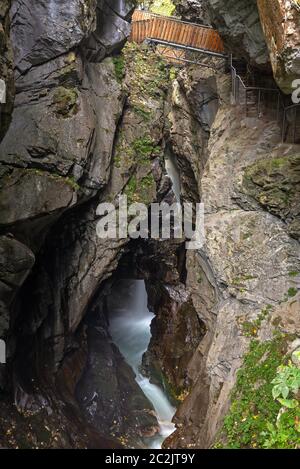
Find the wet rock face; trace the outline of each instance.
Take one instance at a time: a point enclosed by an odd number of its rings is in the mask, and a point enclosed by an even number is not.
[[[11,21],[11,40],[15,64],[16,92],[15,105],[11,124],[0,146],[0,209],[1,229],[14,235],[17,241],[24,243],[24,247],[37,253],[41,247],[48,231],[62,213],[75,206],[77,202],[95,195],[108,181],[116,126],[123,109],[124,99],[120,84],[116,80],[114,65],[110,59],[100,63],[87,63],[79,49],[85,40],[100,26],[95,11],[105,7],[104,2],[75,0],[66,6],[57,1],[44,1],[30,2],[16,0],[11,7],[9,20],[9,2],[1,3],[0,17],[1,23],[0,46],[6,57],[6,65],[0,64],[1,70],[7,80],[9,101],[11,106],[12,93],[10,88],[11,70],[9,66],[12,56],[8,39],[9,26]],[[122,1],[114,7],[115,11],[120,11],[127,23],[133,5]],[[114,27],[110,24],[111,17],[107,17],[107,30]],[[117,45],[112,38],[110,51]],[[6,112],[2,105],[1,111]]]
[[[1,225],[10,225],[19,222],[23,222],[38,215],[42,216],[72,205],[76,202],[76,195],[74,198],[74,191],[71,184],[67,183],[64,178],[54,177],[49,173],[32,170],[25,170],[15,169],[4,182],[0,197]],[[15,202],[23,197],[24,205],[16,205]],[[37,198],[32,198],[32,191],[36,194]]]
[[[113,52],[121,49],[130,33],[130,26],[128,21],[136,3],[134,0],[114,0],[110,1],[102,0],[98,0],[97,3],[96,15],[97,19],[97,28],[84,44],[84,52],[89,60],[93,62],[97,62]]]
[[[269,62],[269,57],[267,48],[259,17],[256,0],[203,0],[202,5],[208,13],[212,25],[217,28],[225,43],[227,49],[237,57],[247,58],[253,65],[265,67]]]
[[[16,71],[23,75],[30,68],[49,61],[54,58],[59,56],[75,47],[96,28],[96,0],[87,1],[81,0],[72,0],[68,3],[64,3],[57,0],[48,1],[38,0],[33,3],[25,0],[17,0],[12,3],[11,16],[12,21],[11,30],[11,34],[14,51]]]
[[[125,42],[130,32],[129,19],[134,6],[134,1],[116,0],[109,2],[102,0],[73,0],[65,4],[57,0],[49,1],[39,0],[29,7],[28,0],[17,0],[13,2],[11,13],[11,33],[14,50],[17,73],[24,74],[32,67],[45,63],[75,48],[84,41],[83,50],[91,61],[98,62],[118,48]]]
[[[0,306],[0,337],[4,337],[4,333],[9,329],[9,308],[14,298],[16,293],[28,275],[34,263],[35,258],[33,254],[26,246],[9,236],[0,236],[0,251],[1,255],[0,260],[0,291],[1,295]]]
[[[86,64],[84,74],[82,59],[73,52],[32,70],[18,82],[17,89],[16,106],[10,128],[0,147],[0,158],[7,165],[34,168],[67,178],[66,182],[74,181],[73,188],[77,193],[80,185],[88,198],[107,183],[109,163],[111,156],[116,123],[122,111],[123,102],[121,88],[116,81],[114,67],[109,59],[100,64]],[[17,134],[23,137],[16,141],[14,136]],[[47,92],[44,85],[49,87]],[[102,95],[98,93],[102,88]]]
[[[121,90],[115,79],[115,72],[112,64],[87,64],[84,57],[87,52],[86,43],[93,33],[98,34],[98,41],[93,50],[100,56],[92,62],[99,62],[126,40],[129,30],[130,13],[133,7],[133,2],[119,1],[109,6],[106,2],[77,0],[69,2],[67,6],[57,1],[47,2],[40,0],[29,6],[25,0],[16,0],[11,7],[11,38],[15,61],[15,70],[17,94],[11,127],[0,148],[0,159],[4,164],[2,171],[6,174],[16,165],[22,168],[32,167],[74,179],[75,182],[81,181],[85,187],[85,196],[91,196],[106,183],[116,124],[122,109]],[[116,21],[124,22],[122,40],[115,34],[120,28]],[[8,4],[7,8],[0,12],[7,15]],[[15,139],[16,133],[20,138]]]
[[[36,254],[36,263],[15,304],[12,329],[17,328],[16,359],[14,363],[16,398],[19,412],[42,412],[49,400],[48,393],[33,389],[30,383],[41,383],[58,405],[68,400],[75,414],[80,414],[74,395],[74,390],[84,368],[86,357],[79,354],[79,364],[75,363],[78,352],[85,345],[75,337],[97,292],[116,269],[127,240],[98,239],[96,230],[98,219],[96,209],[99,202],[113,201],[124,190],[130,201],[141,200],[147,204],[166,195],[174,197],[169,178],[165,174],[162,162],[164,131],[164,108],[168,78],[160,59],[148,50],[140,53],[133,48],[128,54],[126,85],[132,92],[118,130],[117,125],[123,112],[124,96],[120,82],[125,70],[124,57],[107,58],[100,63],[86,63],[78,51],[69,53],[31,69],[18,82],[18,106],[15,110],[16,117],[10,129],[21,127],[25,139],[15,142],[11,130],[7,134],[2,147],[2,155],[5,163],[1,182],[11,196],[3,201],[4,228],[33,249]],[[134,377],[115,350],[109,345],[115,365],[111,378],[111,384],[122,380],[122,386],[111,389],[111,399],[115,400],[117,412],[105,413],[103,409],[109,404],[109,390],[104,401],[98,400],[97,408],[107,420],[107,431],[114,432],[113,420],[116,414],[119,426],[115,431],[123,432],[125,415],[132,413],[132,430],[137,422],[139,435],[153,433],[156,422],[137,390]],[[89,375],[95,385],[105,385],[101,359],[95,360],[97,346],[94,354],[88,355],[89,365],[100,367],[101,381]],[[26,195],[13,211],[15,197],[26,188]],[[123,399],[129,389],[134,398],[124,408]],[[145,88],[142,80],[136,81],[135,66],[148,83]],[[37,365],[29,369],[24,365],[29,361]],[[37,189],[27,195],[29,184]],[[44,76],[49,89],[46,94],[44,88]],[[101,337],[94,331],[94,343]],[[148,52],[152,57],[148,63]],[[26,123],[29,135],[25,133]],[[21,117],[26,112],[26,120]],[[94,200],[86,200],[93,195]],[[38,359],[41,353],[43,360]]]
[[[2,0],[0,7],[0,79],[4,80],[6,87],[6,103],[0,104],[0,143],[8,128],[13,108],[13,102],[15,90],[14,87],[13,60],[13,55],[10,38],[10,18],[9,16],[10,0]]]
[[[165,286],[149,282],[147,286],[149,300],[151,307],[155,313],[155,317],[151,325],[151,330],[152,336],[147,353],[144,355],[143,362],[144,367],[154,381],[158,382],[159,386],[164,386],[173,400],[179,402],[185,398],[190,388],[191,383],[188,373],[188,366],[193,356],[204,333],[204,328],[192,303],[189,293],[183,284],[171,285]]]
[[[11,372],[11,359],[15,352],[15,386],[20,412],[41,409],[47,400],[42,396],[22,387],[21,382],[29,383],[33,375],[30,371],[27,376],[28,362],[35,363],[38,348],[43,351],[44,361],[38,377],[56,387],[62,369],[69,370],[63,358],[73,356],[78,348],[74,335],[85,314],[86,308],[102,280],[109,276],[116,267],[122,244],[101,243],[96,236],[96,206],[88,203],[78,208],[79,203],[97,195],[109,182],[113,146],[117,124],[122,113],[125,98],[112,59],[104,57],[120,48],[129,33],[129,24],[133,3],[129,1],[75,0],[70,2],[14,0],[11,10],[9,1],[0,2],[0,73],[8,85],[8,107],[1,106],[1,121],[0,174],[1,274],[0,338],[7,338],[8,361],[7,372]],[[64,409],[56,390],[52,396],[58,405],[56,417],[63,418]],[[89,62],[90,52],[87,45],[93,34],[97,36],[97,41],[93,43],[93,63]],[[70,392],[67,399],[75,415],[79,412]],[[16,97],[11,123],[9,127],[14,85],[16,80]],[[59,218],[73,208],[72,216],[60,224]],[[40,299],[36,302],[27,288],[30,284]],[[47,235],[55,223],[58,225],[45,243]],[[6,385],[1,368],[0,387]],[[30,340],[34,334],[37,338],[37,349]],[[19,293],[30,305],[29,309],[20,299]],[[25,310],[31,318],[23,324]],[[13,80],[12,51],[15,58],[15,67]],[[78,380],[81,370],[76,370],[74,381]],[[21,338],[15,331],[22,329],[24,333]],[[66,440],[61,442],[62,446],[72,444]],[[74,304],[69,304],[72,295],[74,290]],[[8,40],[11,23],[11,46]],[[84,359],[80,358],[80,367],[84,367]],[[68,371],[66,382],[72,380]],[[58,246],[64,246],[63,253]]]
[[[293,80],[298,79],[300,75],[300,9],[299,2],[292,0],[259,0],[257,1],[262,27],[264,32],[270,55],[274,76],[280,88],[287,94],[291,93],[293,89],[292,84]]]
[[[215,117],[219,104],[219,100],[217,89],[216,79],[212,70],[207,69],[206,72],[197,67],[192,67],[188,69],[183,69],[172,83],[172,91],[170,94],[170,110],[168,117],[170,124],[170,148],[177,162],[180,172],[181,194],[185,201],[200,202],[200,183],[204,167],[207,157],[207,143],[209,136],[209,131]]]
[[[89,348],[87,364],[83,375],[78,384],[76,393],[81,407],[88,421],[94,425],[99,431],[121,438],[122,442],[130,446],[142,445],[142,438],[154,435],[158,430],[158,425],[153,408],[136,382],[134,373],[113,343],[109,335],[107,320],[103,313],[98,310],[96,315],[90,322],[88,329],[88,342]]]

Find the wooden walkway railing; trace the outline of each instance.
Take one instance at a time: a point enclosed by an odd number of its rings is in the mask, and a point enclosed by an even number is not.
[[[300,105],[296,104],[290,105],[285,102],[286,98],[278,88],[270,88],[255,86],[248,86],[233,61],[232,56],[230,57],[230,65],[232,80],[232,95],[234,103],[245,108],[246,116],[251,117],[266,118],[271,121],[276,121],[281,129],[281,134],[282,142],[296,144],[300,144]]]
[[[132,22],[132,29],[130,41],[138,43],[141,43],[147,39],[158,44],[165,45],[202,52],[208,54],[222,57],[226,56],[223,42],[217,31],[212,28],[192,23],[185,22],[173,17],[169,17],[158,15],[144,11],[136,10],[133,15]]]
[[[158,51],[173,63],[186,62],[196,63],[204,67],[209,65],[191,60],[189,53],[206,54],[222,58],[230,58],[230,66],[232,78],[232,93],[235,103],[245,107],[247,117],[265,117],[271,120],[277,121],[281,128],[283,142],[294,143],[300,143],[300,105],[286,105],[281,91],[277,88],[266,88],[254,86],[247,86],[239,73],[233,64],[232,56],[226,54],[223,42],[217,31],[210,27],[182,21],[176,18],[163,16],[140,10],[136,10],[133,15],[130,41],[140,43],[146,40],[158,46]]]

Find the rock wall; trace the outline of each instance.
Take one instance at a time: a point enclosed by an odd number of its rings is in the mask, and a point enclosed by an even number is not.
[[[274,2],[265,0],[259,0],[257,1],[262,26],[268,47],[274,76],[279,86],[285,93],[289,94],[293,91],[292,84],[293,80],[299,79],[300,73],[300,9],[299,2],[291,0],[278,0]]]
[[[178,15],[184,20],[191,21],[197,23],[210,25],[210,19],[207,10],[203,4],[202,0],[174,0],[174,4],[176,5],[176,11]]]
[[[76,396],[87,420],[100,432],[117,438],[128,447],[145,447],[144,438],[153,436],[158,432],[159,428],[153,407],[141,390],[136,382],[134,373],[112,341],[108,331],[107,306],[105,297],[102,293],[102,302],[98,297],[95,311],[90,310],[90,318],[88,322],[87,338],[88,344],[88,358],[84,371],[76,389]],[[112,294],[116,296],[116,290],[112,288]]]
[[[105,57],[118,52],[125,42],[130,30],[129,21],[135,2],[125,1],[108,2],[76,0],[64,5],[60,2],[14,0],[9,10],[9,2],[1,3],[0,17],[1,23],[0,35],[1,41],[1,72],[8,83],[8,107],[3,111],[9,116],[14,86],[17,91],[10,125],[0,126],[4,137],[0,146],[0,249],[1,253],[0,278],[0,336],[7,341],[7,366],[0,365],[0,387],[12,393],[18,410],[24,415],[39,412],[41,420],[51,413],[54,417],[49,419],[49,429],[61,425],[70,427],[70,438],[63,432],[56,438],[59,447],[93,445],[100,448],[105,440],[82,419],[74,396],[75,388],[85,362],[85,340],[82,327],[78,327],[100,282],[106,278],[116,266],[122,242],[108,248],[96,238],[96,202],[90,202],[109,182],[115,135],[125,101],[125,94],[119,82],[113,60]],[[9,426],[9,412],[16,419],[8,404],[1,402]],[[56,445],[50,440],[35,443],[41,446]],[[64,400],[70,403],[70,413],[65,414]],[[33,430],[29,445],[38,437]],[[14,81],[12,77],[12,58],[14,54]],[[32,341],[34,335],[37,340],[34,346]],[[13,439],[11,444],[17,445],[18,441]]]
[[[210,22],[219,32],[223,39],[228,50],[237,57],[245,58],[253,65],[264,68],[268,67],[269,57],[257,7],[256,0],[240,0],[236,1],[228,0],[203,0],[200,2],[199,18],[203,18],[203,10],[210,19]]]
[[[206,0],[176,0],[177,13],[185,19],[200,23],[210,24],[218,30],[224,41],[227,50],[237,58],[246,59],[251,65],[269,72],[271,63],[274,77],[278,85],[284,93],[289,94],[293,91],[292,82],[299,77],[299,45],[300,11],[298,2],[293,0],[278,0],[274,2],[270,0],[232,1]]]
[[[230,81],[228,76],[214,74],[215,84],[214,92],[219,96],[219,108],[211,124],[207,150],[202,163],[192,154],[201,200],[205,205],[205,220],[206,240],[202,250],[187,252],[187,275],[186,284],[199,318],[205,326],[206,333],[189,363],[187,375],[192,384],[188,395],[178,409],[175,419],[178,429],[165,443],[165,447],[185,447],[207,448],[214,443],[230,404],[231,391],[235,383],[238,370],[241,366],[250,341],[246,325],[256,321],[266,307],[274,311],[280,307],[287,310],[290,297],[296,295],[299,288],[299,244],[296,240],[299,215],[292,215],[296,197],[299,203],[299,151],[297,145],[280,145],[280,133],[276,123],[263,119],[247,118],[239,108],[230,105]],[[212,79],[209,72],[202,72],[199,87],[204,83],[204,90]],[[183,72],[180,77],[187,85],[181,87],[181,93],[185,93],[191,80]],[[272,319],[268,319],[264,326],[270,337],[272,329]],[[173,96],[173,112],[177,112],[178,102]],[[284,179],[287,192],[281,190]],[[188,75],[193,78],[193,72],[189,70]]]
[[[12,111],[13,109],[13,102],[15,90],[13,72],[13,55],[10,38],[10,22],[9,11],[11,2],[7,0],[1,2],[0,9],[0,79],[4,80],[6,84],[6,104],[0,104],[0,143],[9,125]]]
[[[152,326],[153,337],[143,365],[153,380],[167,385],[179,405],[175,419],[178,430],[166,441],[166,447],[211,447],[230,405],[230,394],[250,343],[249,332],[265,310],[272,311],[260,334],[263,341],[272,335],[272,321],[279,317],[282,330],[298,336],[297,322],[299,279],[299,148],[281,144],[278,125],[262,118],[248,118],[230,103],[230,75],[191,66],[175,76],[149,48],[128,46],[123,56],[118,54],[129,32],[130,15],[134,4],[130,1],[74,0],[65,7],[59,2],[13,0],[10,11],[7,0],[0,9],[0,71],[9,83],[0,143],[0,335],[8,344],[8,366],[0,365],[0,387],[8,396],[0,400],[0,429],[5,438],[2,447],[118,447],[127,413],[132,412],[126,444],[154,430],[156,422],[134,382],[134,377],[110,341],[102,301],[111,278],[129,255],[132,266],[125,271],[146,280],[150,304],[157,314]],[[200,251],[184,252],[183,240],[129,244],[127,240],[101,240],[96,236],[97,206],[100,201],[116,201],[120,193],[126,193],[129,202],[176,201],[171,182],[166,172],[164,158],[168,154],[176,159],[180,174],[182,199],[206,204],[206,243]],[[203,17],[203,8],[224,38],[228,48],[257,66],[266,67],[269,60],[255,2],[207,0],[203,2],[185,2],[181,14]],[[287,31],[275,33],[266,15],[267,2],[259,2],[261,18],[277,81],[284,89],[297,68],[297,35],[291,40],[290,31],[295,27],[294,6],[289,2]],[[271,13],[278,22],[279,2],[272,3]],[[104,381],[106,370],[113,368],[109,388]],[[123,397],[128,391],[138,398],[124,404]],[[272,55],[275,50],[282,53],[279,64]],[[283,44],[282,33],[287,38],[288,52]],[[16,67],[12,77],[12,54]],[[103,427],[96,422],[103,417]]]
[[[62,213],[93,196],[107,183],[115,133],[118,120],[121,115],[124,102],[124,95],[116,79],[114,64],[109,60],[99,63],[90,63],[83,57],[84,43],[92,34],[97,33],[105,46],[105,55],[120,47],[121,40],[114,33],[116,12],[120,9],[120,14],[129,31],[128,20],[133,3],[117,2],[110,10],[104,1],[94,2],[75,1],[65,7],[59,2],[50,2],[39,1],[29,8],[27,2],[15,0],[11,8],[11,38],[14,52],[16,93],[15,105],[11,124],[0,146],[0,159],[1,163],[0,178],[1,245],[10,242],[9,261],[9,273],[24,281],[49,229]],[[17,290],[12,283],[2,287],[8,291],[2,304],[3,314],[6,318]],[[105,10],[107,20],[105,41],[101,39],[103,32],[103,22],[97,21],[96,15]],[[3,11],[7,15],[8,3]],[[20,263],[24,267],[20,276]],[[2,328],[1,336],[6,332]]]

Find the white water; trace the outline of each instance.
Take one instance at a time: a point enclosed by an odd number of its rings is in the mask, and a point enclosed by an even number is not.
[[[151,322],[154,316],[148,309],[147,304],[147,294],[143,280],[124,280],[118,284],[118,291],[115,290],[109,300],[109,311],[110,333],[114,342],[118,347],[127,362],[132,368],[136,375],[136,380],[142,390],[154,407],[160,428],[160,434],[150,439],[149,448],[160,448],[163,441],[175,430],[175,426],[171,422],[176,409],[171,405],[165,393],[157,386],[150,383],[149,379],[145,377],[141,374],[139,369],[142,362],[142,357],[148,347],[151,336],[150,327]]]
[[[165,165],[167,173],[172,182],[173,186],[173,191],[175,195],[176,201],[178,203],[180,203],[180,198],[181,188],[179,170],[177,166],[177,164],[174,158],[171,154],[167,153],[165,156]]]

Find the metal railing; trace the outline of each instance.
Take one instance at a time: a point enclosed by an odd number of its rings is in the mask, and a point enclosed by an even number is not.
[[[232,55],[230,58],[230,66],[232,81],[232,96],[235,103],[245,107],[246,116],[250,116],[254,113],[256,117],[261,118],[265,116],[277,122],[280,127],[282,142],[293,143],[300,143],[300,104],[286,106],[282,92],[277,88],[273,88],[254,86],[247,86],[242,78],[238,73],[236,68],[233,65]]]

